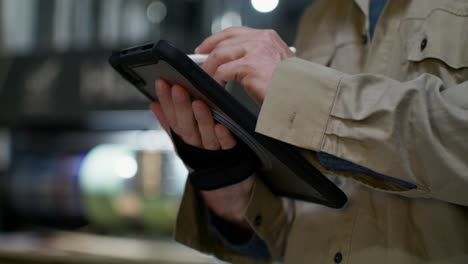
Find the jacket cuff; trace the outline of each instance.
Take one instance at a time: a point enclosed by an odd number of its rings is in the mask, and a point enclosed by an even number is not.
[[[224,243],[222,239],[210,228],[209,219],[207,219],[207,208],[202,199],[190,184],[186,184],[186,188],[181,203],[176,223],[174,235],[175,240],[187,246],[207,254],[212,254],[223,260],[234,263],[269,263],[271,260],[259,259],[255,259],[241,254]],[[249,202],[248,208],[246,214],[247,221],[254,230],[259,239],[263,240],[267,246],[272,258],[277,259],[281,258],[284,247],[287,226],[286,225],[288,213],[283,208],[282,200],[271,193],[267,187],[257,179],[256,179]]]
[[[252,233],[247,241],[239,242],[235,240],[234,241],[231,234],[236,232],[236,227],[232,228],[232,224],[226,222],[222,219],[218,217],[208,209],[207,214],[208,221],[211,229],[221,240],[224,244],[238,253],[244,256],[251,257],[252,259],[265,260],[269,260],[271,257],[265,242],[258,236],[254,233]]]
[[[283,200],[277,196],[275,196],[258,178],[256,180],[245,215],[246,220],[254,231],[256,235],[264,241],[269,249],[270,255],[273,260],[280,260],[283,258],[290,226],[292,224],[294,216],[294,209],[293,205],[287,203],[287,200]]]
[[[353,106],[342,101],[338,106],[337,102],[342,99],[340,93],[348,89],[342,88],[349,80],[349,75],[312,62],[297,58],[290,58],[281,62],[274,74],[263,103],[257,123],[256,132],[299,147],[317,152],[318,156],[303,151],[303,156],[309,156],[308,160],[323,173],[329,175],[336,175],[354,178],[367,186],[384,191],[397,192],[405,191],[405,195],[420,195],[419,185],[405,179],[392,178],[380,173],[366,163],[356,161],[356,156],[363,156],[358,151],[345,155],[337,151],[344,146],[337,146],[336,127],[336,121],[341,122],[334,112],[338,109],[345,110]],[[347,159],[340,161],[337,167],[336,158]]]
[[[335,70],[297,58],[290,58],[281,62],[274,74],[260,112],[256,128],[256,132],[288,143],[300,147],[310,149],[319,152],[322,146],[327,125],[340,82],[344,74]]]

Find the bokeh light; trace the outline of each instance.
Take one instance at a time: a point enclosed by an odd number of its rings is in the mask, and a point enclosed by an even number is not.
[[[278,6],[279,0],[251,0],[251,3],[255,10],[262,13],[267,13],[272,11]]]
[[[161,23],[165,18],[167,14],[167,8],[165,4],[163,2],[159,1],[155,1],[151,3],[148,6],[146,11],[147,17],[152,23]]]

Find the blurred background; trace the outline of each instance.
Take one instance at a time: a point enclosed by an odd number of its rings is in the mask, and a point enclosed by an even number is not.
[[[175,154],[168,138],[148,109],[148,100],[116,74],[106,61],[112,51],[161,39],[168,40],[187,53],[191,53],[204,38],[227,27],[243,25],[258,28],[271,28],[276,30],[289,45],[293,45],[297,24],[302,12],[311,0],[72,0],[0,0],[0,263],[221,263],[216,259],[198,253],[172,242],[171,236],[186,178],[187,171]]]

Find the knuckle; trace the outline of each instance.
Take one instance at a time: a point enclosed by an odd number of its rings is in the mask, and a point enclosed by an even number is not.
[[[211,55],[212,56],[212,60],[216,62],[217,63],[221,63],[226,60],[232,60],[233,56],[232,52],[229,51],[229,49],[223,48],[218,48],[213,51]]]
[[[230,57],[230,52],[226,52],[226,50],[224,49],[217,49],[212,52],[212,59],[218,63],[223,60]]]
[[[230,141],[229,143],[229,140],[226,135],[222,135],[218,137],[218,139],[220,143],[220,144],[224,146],[229,145]]]
[[[229,144],[231,141],[230,134],[226,133],[224,133],[221,137],[221,139],[225,144]]]
[[[193,114],[195,121],[200,124],[203,120],[202,114],[201,114],[199,110],[195,110],[194,108]]]
[[[272,35],[271,31],[273,30],[267,29],[262,31],[262,36],[269,39]]]
[[[193,144],[199,141],[200,140],[199,135],[198,133],[192,130],[193,131],[190,131],[186,132],[183,138],[187,143],[191,143]]]
[[[245,77],[243,84],[247,87],[251,87],[254,81],[254,78],[248,77],[246,79]]]
[[[233,34],[238,30],[237,27],[229,27],[225,29],[222,31],[228,34]]]
[[[270,29],[269,31],[268,29],[268,33],[271,38],[277,38],[278,36],[277,32],[274,30]]]
[[[278,38],[278,36],[277,32],[271,29],[266,29],[268,30],[264,30],[264,39],[269,41],[269,42],[273,41]]]
[[[222,40],[219,44],[218,42],[217,49],[229,47],[230,45],[228,41],[224,40],[223,42]]]
[[[216,49],[209,55],[211,56],[213,60],[217,60],[220,59],[220,51]]]
[[[229,52],[225,54],[224,59],[228,61],[232,61],[236,59],[236,57],[234,53],[233,52]]]
[[[226,64],[223,64],[218,67],[217,68],[215,71],[214,76],[219,76],[223,75],[224,71],[225,73]]]
[[[260,39],[258,39],[254,42],[253,47],[254,45],[254,49],[262,50],[265,49],[265,41]]]
[[[247,73],[251,73],[255,71],[257,66],[255,58],[251,57],[249,58],[247,58],[243,64],[242,64],[240,68],[240,72]]]
[[[215,150],[219,148],[219,146],[218,142],[217,142],[213,140],[209,140],[203,144],[206,146],[204,147],[211,150]]]
[[[206,114],[202,113],[200,113],[196,118],[198,125],[202,127],[206,127],[206,126],[211,123],[210,122],[209,118]]]

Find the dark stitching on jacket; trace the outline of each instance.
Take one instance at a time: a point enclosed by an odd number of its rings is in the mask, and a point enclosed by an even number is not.
[[[296,117],[297,112],[295,111],[294,111],[291,116],[290,115],[288,122],[289,120],[289,128],[292,128]]]
[[[451,14],[457,16],[466,17],[468,16],[468,12],[467,11],[457,10],[451,7],[448,7],[444,8],[440,7],[438,8],[432,9],[426,17],[426,19],[427,19],[435,13],[435,11],[443,11]]]

